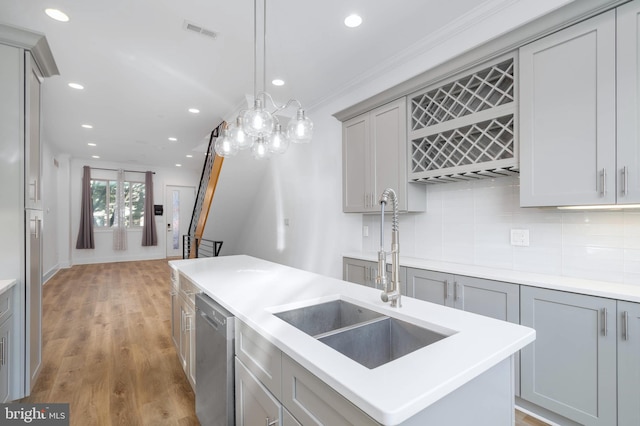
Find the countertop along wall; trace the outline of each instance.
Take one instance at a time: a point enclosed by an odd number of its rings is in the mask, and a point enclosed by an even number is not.
[[[494,179],[427,186],[427,209],[425,213],[400,215],[400,251],[402,255],[432,260],[596,280],[640,286],[640,211],[570,211],[551,208],[519,208],[519,177],[507,177]],[[376,251],[379,247],[379,215],[363,215],[363,226],[369,226],[369,237],[362,237],[363,251]],[[527,247],[510,246],[510,229],[529,229],[531,244]],[[385,220],[386,236],[390,233],[389,223]]]

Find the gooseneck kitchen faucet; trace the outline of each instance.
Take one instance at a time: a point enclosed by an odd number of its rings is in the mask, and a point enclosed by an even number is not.
[[[385,302],[391,301],[391,307],[401,307],[401,297],[399,275],[399,243],[398,220],[398,203],[395,191],[390,188],[386,188],[383,192],[380,198],[381,212],[380,235],[380,249],[378,253],[378,273],[376,279],[376,283],[382,285],[383,291],[380,298]],[[391,201],[392,205],[392,223],[391,246],[392,265],[390,287],[389,281],[386,275],[386,253],[384,249],[384,222],[385,206]]]

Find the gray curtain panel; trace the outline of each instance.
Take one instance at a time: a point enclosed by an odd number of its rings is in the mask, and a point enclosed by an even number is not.
[[[91,174],[89,166],[84,166],[83,169],[81,207],[80,223],[76,246],[76,249],[94,249],[95,247],[93,227],[93,207],[91,189]]]
[[[147,171],[145,174],[145,192],[144,215],[144,222],[142,236],[142,246],[157,246],[157,233],[154,212],[153,187],[153,172]]]

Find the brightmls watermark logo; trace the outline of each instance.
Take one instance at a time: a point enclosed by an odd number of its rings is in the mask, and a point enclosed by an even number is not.
[[[26,425],[51,426],[69,426],[69,403],[35,404],[6,403],[0,405],[0,425]]]

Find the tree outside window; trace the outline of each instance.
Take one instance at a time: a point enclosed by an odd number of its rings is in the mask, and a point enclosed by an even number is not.
[[[117,181],[113,180],[97,180],[91,180],[91,189],[93,205],[93,212],[94,226],[100,228],[107,228],[113,226],[115,214],[116,190]],[[125,227],[140,227],[144,225],[144,212],[145,184],[141,182],[124,181],[125,201]]]

